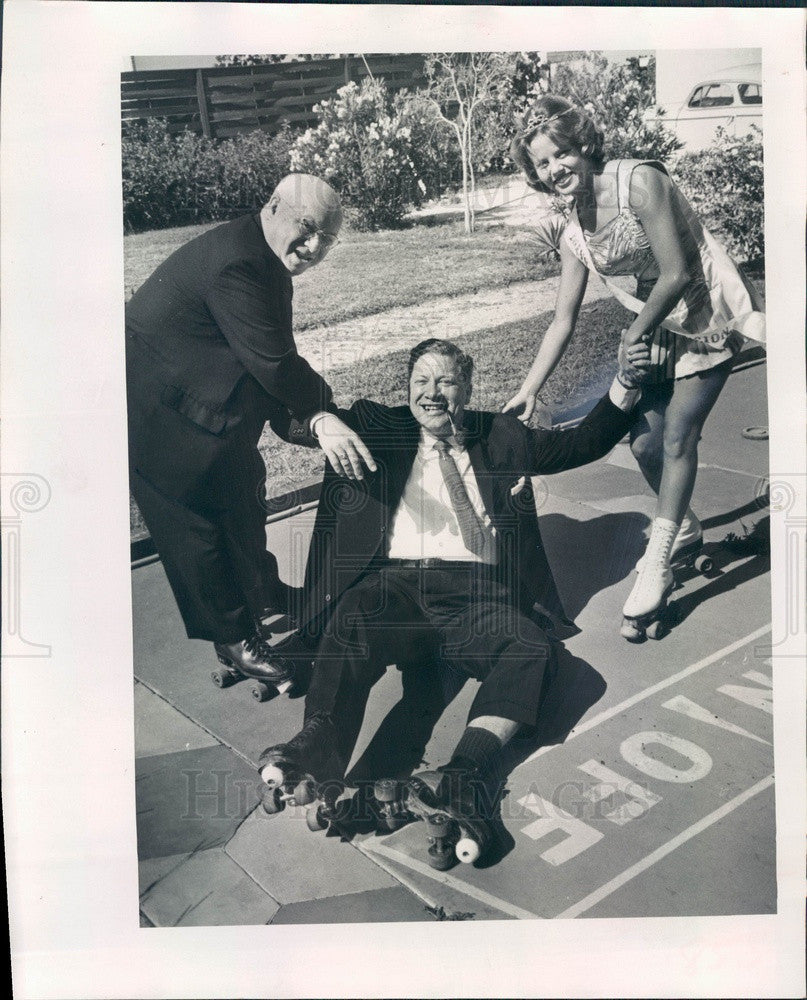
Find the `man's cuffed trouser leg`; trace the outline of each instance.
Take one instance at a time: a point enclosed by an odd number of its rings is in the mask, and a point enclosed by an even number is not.
[[[255,630],[254,618],[243,589],[237,581],[223,532],[216,523],[161,493],[134,470],[130,470],[130,488],[149,529],[177,602],[189,638],[223,642],[234,642],[249,637]]]
[[[228,444],[211,470],[203,492],[192,500],[192,507],[207,516],[220,528],[223,547],[231,564],[234,578],[253,617],[257,620],[268,605],[275,605],[279,581],[278,564],[274,554],[267,550],[266,525],[266,465],[257,447],[263,427],[263,418],[252,413],[228,433]],[[248,379],[246,386],[238,391],[245,395],[244,404],[246,410],[258,409],[249,404],[249,393],[255,391]]]
[[[136,363],[130,364],[128,382],[130,486],[163,562],[189,637],[229,643],[247,638],[255,632],[255,621],[278,587],[277,561],[266,549],[265,464],[256,447],[264,425],[265,395],[253,378],[244,378],[230,404],[234,413],[241,411],[244,418],[217,436],[162,401],[165,388],[139,373],[145,363],[133,341],[128,348]]]
[[[450,573],[429,570],[424,581],[424,602],[429,622],[438,629],[442,641],[441,654],[444,659],[482,682],[471,708],[468,721],[487,715],[511,720],[525,726],[535,726],[544,686],[554,672],[555,658],[552,644],[542,629],[516,606],[509,589],[477,568]]]
[[[319,644],[313,675],[306,698],[305,719],[317,712],[327,712],[332,718],[337,734],[339,756],[343,767],[347,767],[360,731],[370,690],[389,664],[401,662],[415,655],[412,649],[423,634],[423,621],[416,604],[408,593],[389,581],[384,573],[372,572],[342,594]]]

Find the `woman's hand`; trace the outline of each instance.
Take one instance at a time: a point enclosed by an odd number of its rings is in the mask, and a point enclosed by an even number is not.
[[[527,423],[535,410],[537,393],[533,392],[527,391],[522,388],[502,407],[502,413],[513,412],[522,423]]]

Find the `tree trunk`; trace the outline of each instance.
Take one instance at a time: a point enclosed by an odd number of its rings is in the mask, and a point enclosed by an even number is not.
[[[466,234],[471,234],[473,225],[472,214],[469,192],[468,156],[467,135],[465,129],[463,129],[460,139],[463,186],[464,216],[464,226]]]
[[[470,181],[469,209],[470,219],[470,233],[475,232],[475,172],[473,164],[473,151],[472,120],[469,115],[467,130],[468,131],[467,142],[467,152]]]

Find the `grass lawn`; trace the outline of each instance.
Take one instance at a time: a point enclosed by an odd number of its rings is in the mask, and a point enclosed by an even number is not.
[[[450,221],[434,225],[416,225],[404,230],[373,233],[344,232],[339,245],[315,268],[295,279],[294,329],[301,330],[374,314],[393,307],[412,305],[437,296],[451,296],[506,285],[514,281],[536,279],[557,272],[557,265],[539,261],[539,249],[529,229],[501,224],[490,226],[468,237],[459,222]],[[124,238],[124,272],[127,299],[172,251],[216,224],[210,224],[129,235]]]

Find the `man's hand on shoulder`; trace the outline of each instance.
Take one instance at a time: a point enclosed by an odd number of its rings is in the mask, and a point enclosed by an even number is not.
[[[311,431],[316,437],[332,468],[338,474],[354,480],[362,480],[364,476],[363,465],[371,472],[375,472],[377,467],[370,452],[358,434],[333,413],[321,412],[310,419]]]

